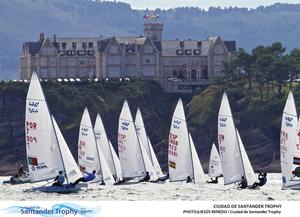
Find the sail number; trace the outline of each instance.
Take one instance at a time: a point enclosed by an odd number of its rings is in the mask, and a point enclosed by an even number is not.
[[[29,113],[38,113],[38,110],[39,102],[30,102],[28,103],[29,107],[28,109]]]
[[[26,141],[29,143],[37,143],[37,138],[33,136],[26,136]]]
[[[26,124],[26,129],[37,129],[37,123],[33,122],[31,122],[27,121]]]
[[[177,147],[179,143],[178,142],[178,135],[171,133],[169,135],[169,146],[168,153],[173,156],[177,157],[178,153],[177,155]]]
[[[124,144],[126,140],[126,135],[122,134],[123,133],[118,133],[118,149],[120,153],[124,153],[122,152],[126,151],[126,148]]]

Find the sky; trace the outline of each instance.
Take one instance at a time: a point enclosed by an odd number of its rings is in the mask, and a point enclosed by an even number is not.
[[[284,3],[300,3],[300,0],[117,0],[117,1],[129,3],[133,9],[146,9],[144,8],[152,9],[159,8],[166,9],[178,7],[183,6],[191,6],[198,7],[203,9],[207,9],[211,6],[219,7],[217,6],[219,6],[223,8],[232,6],[233,7],[237,6],[238,7],[257,8],[255,7],[263,5],[265,6],[273,4],[277,2]]]

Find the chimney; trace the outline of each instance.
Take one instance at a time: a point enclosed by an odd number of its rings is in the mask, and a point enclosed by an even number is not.
[[[40,39],[39,39],[41,43],[44,39],[44,33],[40,33]]]
[[[56,43],[56,34],[54,34],[53,37],[53,42]]]

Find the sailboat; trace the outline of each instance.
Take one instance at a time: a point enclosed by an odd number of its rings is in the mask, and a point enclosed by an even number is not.
[[[27,95],[26,102],[25,125],[26,153],[29,172],[30,182],[35,182],[51,180],[57,175],[59,170],[63,171],[67,180],[67,184],[60,186],[43,186],[33,189],[47,192],[51,192],[66,193],[78,191],[80,186],[73,187],[69,182],[79,178],[81,174],[71,153],[64,139],[54,118],[50,114],[46,100],[39,80],[37,74],[33,72]]]
[[[253,181],[253,176],[255,176],[252,167],[242,143],[238,132],[235,127],[230,107],[226,93],[224,92],[218,116],[218,134],[219,150],[224,179],[224,185],[235,183],[241,181],[241,177],[243,176],[248,180],[248,185],[252,185],[255,181]]]
[[[191,136],[188,131],[186,121],[182,100],[179,99],[173,114],[169,137],[168,158],[169,176],[170,182],[181,181],[186,181],[189,176],[195,183],[206,182],[206,179],[201,165]]]
[[[222,174],[222,169],[220,157],[217,149],[214,143],[213,143],[210,154],[209,166],[208,173],[209,177],[212,178],[220,177]]]
[[[120,162],[118,157],[111,143],[108,139],[106,133],[100,114],[97,114],[97,115],[94,127],[94,131],[95,137],[99,147],[102,151],[105,159],[113,176],[116,180],[121,180],[122,178],[122,174]]]
[[[90,173],[94,170],[96,170],[96,177],[92,182],[103,182],[106,184],[114,184],[114,179],[105,158],[103,152],[100,147],[96,140],[93,127],[91,121],[89,113],[87,108],[85,108],[83,114],[80,125],[78,144],[78,164],[81,171],[85,172],[85,171]]]
[[[135,125],[133,121],[129,106],[125,99],[119,119],[118,138],[118,147],[119,157],[121,165],[122,170],[122,174],[125,179],[126,180],[145,176],[147,171],[149,173],[151,181],[157,181],[158,177],[146,152],[145,148],[137,134]]]
[[[147,154],[158,177],[160,178],[165,176],[162,171],[156,156],[154,151],[150,140],[148,136],[147,135],[142,116],[139,108],[138,107],[135,119],[135,124],[136,130],[141,142],[144,147]]]
[[[282,189],[295,189],[300,190],[300,179],[294,176],[293,172],[300,164],[300,153],[299,146],[300,142],[300,138],[299,119],[298,121],[294,98],[292,92],[290,91],[285,105],[282,117],[281,129],[280,138],[280,155],[282,178]]]

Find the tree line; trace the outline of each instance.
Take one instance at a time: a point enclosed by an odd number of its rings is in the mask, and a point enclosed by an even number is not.
[[[281,42],[276,42],[269,46],[258,46],[249,52],[242,48],[238,49],[237,53],[227,61],[223,63],[223,79],[228,85],[235,83],[244,87],[246,86],[250,95],[253,91],[254,87],[258,87],[260,100],[268,100],[271,96],[273,97],[277,94],[281,94],[284,85],[289,84],[292,88],[293,82],[298,81],[297,79],[300,75],[300,49],[296,48],[287,53],[285,48]]]

